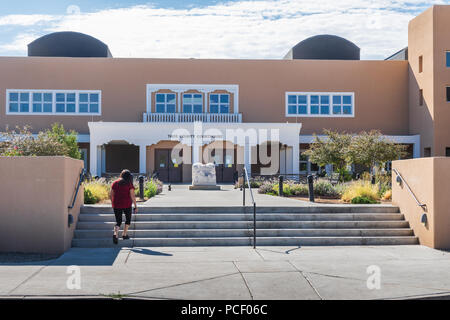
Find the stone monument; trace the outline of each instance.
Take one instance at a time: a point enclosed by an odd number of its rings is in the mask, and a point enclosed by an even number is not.
[[[220,190],[220,186],[218,186],[216,180],[216,176],[215,165],[212,163],[205,164],[199,163],[194,163],[192,166],[192,185],[188,188],[191,190]]]

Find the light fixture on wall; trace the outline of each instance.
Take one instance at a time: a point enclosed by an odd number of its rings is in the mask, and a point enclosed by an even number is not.
[[[401,186],[402,182],[402,180],[400,176],[398,175],[397,174],[396,181],[398,184],[399,185]]]
[[[428,221],[427,222],[427,217],[426,213],[423,213],[421,217],[421,222],[425,225],[426,225]]]
[[[72,214],[69,214],[68,217],[68,225],[69,229],[70,227],[73,223],[74,222],[74,218]]]

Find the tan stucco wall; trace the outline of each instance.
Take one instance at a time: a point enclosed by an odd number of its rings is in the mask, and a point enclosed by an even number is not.
[[[424,211],[417,205],[413,198],[404,185],[400,186],[396,181],[396,174],[393,172],[392,185],[393,196],[392,200],[393,204],[399,206],[401,211],[409,222],[416,236],[418,236],[420,243],[433,248],[446,249],[450,248],[450,210],[450,198],[446,194],[450,188],[450,158],[440,157],[413,159],[394,161],[391,166],[399,171],[408,184],[420,203],[426,204],[427,212],[428,224],[424,226],[421,222],[421,217]]]
[[[69,211],[68,207],[71,203],[80,172],[83,166],[83,161],[73,159],[65,157],[0,157],[0,175],[5,182],[0,187],[0,215],[1,219],[0,228],[0,252],[21,252],[62,253],[70,247],[80,208],[84,200],[82,187],[80,188],[75,207]],[[68,225],[68,213],[74,215],[74,222],[69,229]]]
[[[386,134],[408,134],[408,63],[404,61],[337,61],[315,60],[235,60],[173,59],[70,58],[19,57],[0,57],[0,129],[29,124],[36,130],[46,128],[55,121],[61,122],[68,128],[74,129],[80,133],[88,133],[87,121],[142,121],[142,115],[146,110],[146,85],[159,83],[194,84],[239,84],[239,110],[243,115],[243,122],[303,122],[302,134],[320,133],[326,128],[357,132],[362,130],[379,129]],[[102,90],[102,116],[37,116],[5,115],[6,89],[59,89]],[[325,92],[355,92],[355,118],[285,118],[285,95],[286,91]]]
[[[423,149],[430,147],[432,156],[445,156],[445,147],[450,147],[450,128],[448,124],[450,120],[450,111],[449,104],[446,100],[445,86],[450,85],[450,68],[445,67],[445,51],[450,49],[450,6],[437,5],[430,8],[409,22],[408,30],[409,80],[409,106],[410,134],[421,134],[421,153],[423,157]],[[419,89],[423,89],[424,105],[419,107]],[[423,72],[419,74],[419,56],[423,56]]]

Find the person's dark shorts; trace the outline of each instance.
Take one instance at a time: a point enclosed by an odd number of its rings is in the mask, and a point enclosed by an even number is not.
[[[126,225],[130,225],[131,224],[131,220],[132,208],[130,207],[131,208],[126,208],[122,209],[114,208],[114,212],[116,221],[116,226],[120,227],[122,223],[122,215],[125,214],[126,219],[125,223]]]

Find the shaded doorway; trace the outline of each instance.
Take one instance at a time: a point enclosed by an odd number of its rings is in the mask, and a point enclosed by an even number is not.
[[[161,181],[171,183],[175,183],[182,182],[182,163],[177,163],[177,159],[172,159],[171,155],[172,149],[155,149],[155,172],[157,173],[158,177]],[[182,157],[182,149],[180,154]]]

